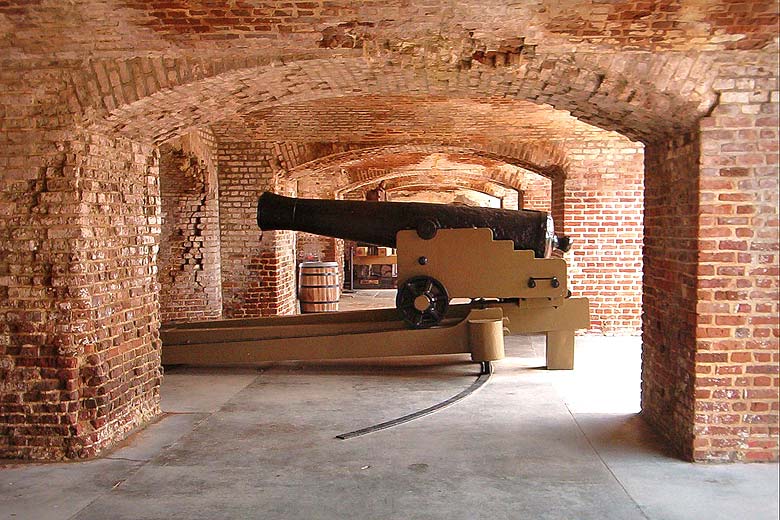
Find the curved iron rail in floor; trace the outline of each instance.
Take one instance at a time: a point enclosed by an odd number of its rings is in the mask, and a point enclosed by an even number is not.
[[[371,426],[357,430],[337,435],[335,438],[345,440],[365,435],[400,425],[433,413],[457,402],[467,397],[486,384],[490,380],[493,370],[491,361],[481,362],[481,373],[477,379],[467,388],[456,395],[446,400],[429,407],[407,415]]]

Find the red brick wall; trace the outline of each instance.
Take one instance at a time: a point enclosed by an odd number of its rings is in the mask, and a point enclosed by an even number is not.
[[[271,144],[259,142],[237,142],[224,139],[219,142],[218,160],[220,167],[219,174],[222,282],[223,294],[223,313],[226,318],[253,317],[293,313],[295,306],[293,294],[295,281],[294,269],[293,232],[269,231],[261,232],[256,223],[257,200],[263,191],[277,191],[278,182],[274,165],[279,165],[279,154]]]
[[[126,435],[129,431],[159,414],[160,357],[155,266],[159,229],[157,165],[150,148],[91,134],[87,139],[58,144],[63,153],[51,159],[50,166],[41,171],[40,192],[32,199],[16,199],[16,214],[32,216],[44,207],[36,204],[35,199],[49,206],[41,220],[47,232],[27,238],[30,264],[17,263],[9,272],[5,330],[0,373],[3,383],[0,393],[0,455],[25,458],[88,457]],[[18,237],[25,217],[6,228]],[[48,261],[34,255],[37,249],[43,252]]]
[[[68,343],[68,325],[62,322],[69,317],[69,292],[67,288],[68,258],[71,249],[68,235],[46,230],[68,224],[78,200],[70,186],[65,169],[74,162],[71,143],[57,143],[51,128],[46,125],[38,101],[52,103],[58,94],[45,82],[47,71],[43,63],[32,63],[41,69],[36,73],[23,66],[8,64],[0,70],[0,112],[3,116],[0,120],[0,225],[0,456],[25,458],[62,457],[69,448],[79,409],[77,360],[74,354],[59,349],[59,340]]]
[[[159,414],[159,347],[155,268],[156,242],[159,230],[157,166],[150,147],[62,129],[62,121],[69,121],[69,106],[59,102],[65,78],[50,62],[29,62],[16,67],[6,63],[0,70],[0,114],[0,157],[2,176],[0,187],[0,457],[47,459],[89,456],[123,437],[132,429]]]
[[[551,180],[540,175],[528,172],[524,177],[523,183],[522,206],[523,208],[550,212],[552,201],[552,184]]]
[[[694,458],[698,460],[777,460],[780,410],[780,347],[778,294],[780,269],[778,221],[778,107],[777,56],[773,62],[763,66],[748,64],[730,68],[731,77],[719,81],[715,86],[721,91],[720,104],[701,124],[700,232],[700,251],[695,372]]]
[[[569,162],[565,186],[564,230],[573,240],[572,250],[566,255],[572,293],[590,298],[591,333],[610,335],[615,334],[638,334],[641,327],[642,255],[643,227],[643,160],[642,145],[631,142],[625,138],[613,134],[603,140],[588,140],[569,147]]]
[[[694,369],[695,355],[698,228],[699,141],[697,134],[687,134],[666,142],[650,144],[645,148],[645,238],[643,284],[644,316],[642,326],[643,350],[642,381],[642,415],[666,438],[671,446],[687,459],[692,458],[695,379]]]
[[[222,300],[217,166],[215,160],[215,143],[210,133],[202,132],[186,136],[176,142],[161,147],[160,176],[162,217],[160,251],[158,258],[158,278],[160,285],[160,310],[162,322],[190,321],[220,318],[222,313]]]
[[[151,148],[123,140],[91,135],[80,164],[81,197],[87,206],[80,216],[74,246],[71,271],[82,270],[70,280],[68,290],[80,296],[73,302],[73,347],[78,360],[79,394],[78,420],[72,432],[76,439],[67,456],[90,456],[128,434],[135,427],[145,423],[159,413],[159,388],[161,380],[158,299],[158,288],[155,263],[160,231],[158,162]]]

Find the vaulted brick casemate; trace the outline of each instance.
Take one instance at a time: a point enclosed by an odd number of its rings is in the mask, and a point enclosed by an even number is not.
[[[683,459],[702,461],[778,460],[780,402],[778,299],[778,1],[662,0],[653,2],[539,1],[530,3],[447,1],[282,2],[250,0],[87,0],[80,2],[9,0],[0,4],[0,218],[0,457],[46,460],[95,456],[160,414],[160,322],[295,313],[295,262],[305,243],[325,259],[341,259],[341,241],[320,242],[288,231],[260,232],[255,223],[256,199],[263,191],[324,198],[353,198],[384,180],[395,196],[468,190],[512,206],[548,208],[577,245],[567,256],[574,291],[593,300],[592,334],[643,333],[642,415]]]

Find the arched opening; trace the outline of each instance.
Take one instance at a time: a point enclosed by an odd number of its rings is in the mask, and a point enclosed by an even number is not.
[[[12,238],[15,263],[29,266],[9,292],[21,307],[43,296],[29,296],[40,281],[58,297],[40,306],[49,314],[68,313],[60,322],[24,312],[9,315],[9,329],[17,348],[40,343],[41,335],[59,337],[56,347],[46,342],[46,356],[79,370],[50,376],[81,391],[70,399],[85,413],[61,428],[66,441],[52,449],[77,455],[90,454],[159,412],[159,338],[157,251],[160,222],[159,152],[154,148],[197,129],[214,135],[218,176],[222,314],[236,317],[290,312],[288,266],[294,262],[290,232],[259,233],[254,226],[253,203],[261,191],[297,192],[287,173],[312,160],[356,149],[389,146],[472,146],[552,176],[552,212],[565,228],[587,245],[589,237],[576,227],[590,215],[576,213],[591,198],[605,210],[635,203],[613,173],[624,165],[645,165],[644,278],[644,413],[689,459],[705,443],[701,457],[717,451],[695,411],[715,399],[712,389],[696,378],[697,368],[715,370],[705,352],[733,340],[749,354],[751,364],[766,362],[751,341],[762,342],[772,331],[751,322],[731,324],[714,276],[725,276],[729,289],[737,289],[740,268],[759,269],[764,236],[748,254],[728,240],[702,240],[701,231],[721,232],[731,226],[705,200],[727,201],[732,180],[760,198],[759,190],[749,184],[772,168],[768,163],[749,169],[703,157],[706,146],[724,147],[713,127],[729,125],[730,109],[738,110],[741,97],[734,95],[700,124],[716,101],[711,88],[695,89],[687,79],[656,83],[652,75],[628,81],[628,67],[656,67],[653,55],[629,63],[602,63],[592,57],[527,56],[519,65],[519,55],[459,65],[420,53],[394,61],[348,54],[332,58],[283,62],[257,58],[210,60],[150,57],[133,64],[133,93],[122,78],[128,62],[101,58],[83,69],[81,61],[64,62],[55,82],[62,91],[36,94],[67,97],[69,105],[52,119],[79,121],[78,130],[63,137],[59,121],[46,128],[46,140],[35,145],[36,175],[18,174],[35,195],[18,203],[33,209]],[[617,219],[595,229],[617,245],[612,249],[594,246],[582,260],[572,258],[573,274],[597,281],[602,265],[587,266],[596,253],[608,256],[625,245],[638,248],[637,221],[630,221],[631,235],[619,231],[627,222]],[[714,57],[692,63],[675,56],[676,70],[707,69]],[[595,177],[615,188],[610,199],[588,182]],[[54,222],[42,249],[30,235]],[[759,294],[758,312],[767,314],[773,297]],[[612,154],[610,169],[593,162],[593,157]],[[746,426],[749,435],[771,435],[766,428]],[[594,131],[623,134],[600,141],[589,127]],[[751,215],[758,221],[771,219],[771,209]],[[751,209],[736,201],[733,218]],[[121,364],[120,377],[107,378]],[[759,125],[758,113],[745,116]],[[42,372],[29,376],[40,384]],[[355,118],[354,107],[365,107]],[[63,250],[47,249],[56,242]],[[736,290],[736,300],[748,298]]]

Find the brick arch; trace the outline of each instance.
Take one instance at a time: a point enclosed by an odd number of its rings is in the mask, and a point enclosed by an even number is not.
[[[378,177],[370,182],[353,184],[337,191],[337,196],[343,196],[350,199],[349,194],[359,190],[362,194],[362,188],[381,180],[386,181],[384,189],[388,192],[407,189],[413,186],[420,187],[427,187],[431,189],[468,189],[500,198],[508,190],[518,191],[518,188],[507,185],[484,176],[454,173],[446,176],[439,175],[433,176],[424,175],[418,172],[410,172]]]
[[[696,92],[667,92],[647,81],[628,81],[621,73],[592,64],[586,66],[573,60],[541,55],[527,58],[520,65],[500,67],[479,65],[465,68],[450,64],[433,63],[428,67],[416,67],[401,60],[372,61],[362,58],[336,58],[267,63],[241,59],[212,62],[204,59],[138,58],[129,61],[95,63],[84,72],[73,72],[69,81],[77,102],[71,103],[84,124],[103,133],[124,135],[145,142],[161,143],[187,130],[242,116],[260,109],[326,98],[362,95],[411,95],[459,98],[523,99],[551,105],[595,126],[619,132],[634,139],[656,141],[667,135],[690,129],[713,103]]]
[[[408,185],[393,187],[386,190],[388,202],[403,202],[452,203],[463,203],[469,205],[476,204],[482,206],[487,205],[494,208],[511,209],[517,209],[518,196],[507,197],[508,191],[499,193],[493,192],[487,186],[477,187],[455,183],[434,185],[422,182],[418,183],[414,182]]]
[[[283,173],[284,178],[291,180],[299,179],[314,172],[338,175],[342,168],[358,164],[368,159],[405,154],[433,154],[438,153],[512,165],[551,179],[564,179],[567,161],[564,150],[554,143],[503,142],[505,143],[470,143],[468,147],[450,144],[370,146],[324,156],[302,164]],[[342,179],[343,186],[339,191],[345,191],[380,180],[368,169],[352,177],[346,176]],[[519,178],[506,174],[489,178],[495,182],[517,190],[522,189]]]

